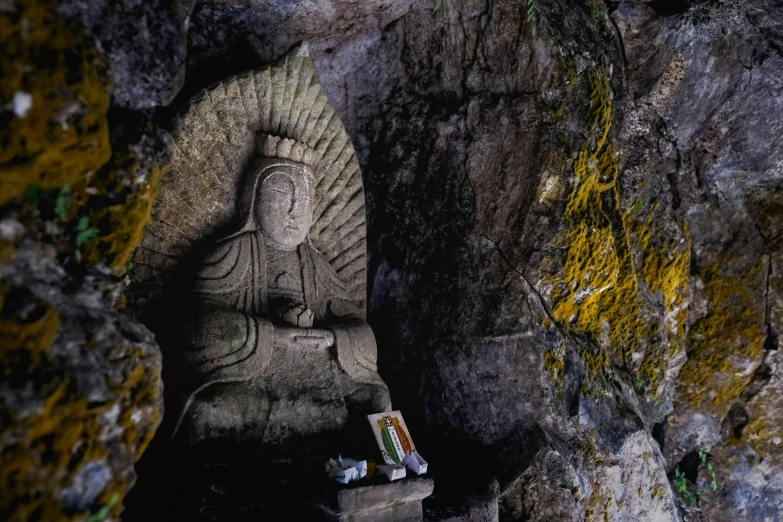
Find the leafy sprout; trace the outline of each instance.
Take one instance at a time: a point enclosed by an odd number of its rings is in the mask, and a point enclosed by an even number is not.
[[[437,13],[442,7],[443,3],[443,0],[437,0],[433,8],[433,14]]]
[[[95,513],[88,518],[85,522],[103,522],[109,514],[109,510],[115,505],[119,502],[119,497],[115,492],[112,496],[108,504],[103,506]]]
[[[689,491],[687,485],[687,480],[684,474],[678,466],[675,470],[675,478],[673,482],[676,490],[680,496],[681,499],[688,504],[695,504],[697,500],[694,494]]]
[[[55,204],[55,213],[60,219],[64,220],[66,217],[68,205],[70,198],[70,189],[68,185],[64,185],[58,192]]]
[[[527,13],[526,22],[530,22],[533,18],[534,15],[537,10],[537,4],[536,0],[527,0]]]
[[[77,227],[77,231],[76,242],[77,246],[81,246],[87,241],[97,236],[98,234],[98,229],[94,227],[89,227],[89,220],[86,216],[82,216],[79,221]]]

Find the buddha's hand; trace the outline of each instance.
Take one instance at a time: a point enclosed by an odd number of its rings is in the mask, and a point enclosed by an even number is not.
[[[326,329],[300,328],[290,327],[275,327],[276,340],[278,344],[288,348],[307,348],[326,349],[334,345],[335,340],[334,335],[330,330]]]
[[[313,325],[313,311],[304,305],[290,305],[279,310],[279,315],[284,323],[291,326],[297,326],[300,328],[311,328]]]

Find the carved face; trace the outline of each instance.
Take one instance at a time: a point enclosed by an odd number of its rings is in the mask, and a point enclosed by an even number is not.
[[[305,240],[313,220],[310,192],[305,176],[299,172],[291,173],[282,170],[273,173],[264,179],[258,192],[255,206],[257,222],[271,245],[281,250],[289,251],[294,249]]]

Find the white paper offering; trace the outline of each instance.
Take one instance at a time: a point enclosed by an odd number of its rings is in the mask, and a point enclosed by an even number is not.
[[[394,465],[381,465],[377,466],[378,472],[384,475],[391,481],[401,479],[406,477],[406,468],[402,466],[392,464]]]
[[[419,475],[423,474],[427,472],[428,465],[426,461],[415,451],[407,453],[402,462],[404,466],[412,471],[416,474]]]
[[[348,458],[344,459],[339,455],[337,460],[333,459],[329,459],[326,469],[328,476],[333,479],[342,484],[348,484],[349,482],[359,480],[367,475],[367,465],[366,460],[358,461]]]

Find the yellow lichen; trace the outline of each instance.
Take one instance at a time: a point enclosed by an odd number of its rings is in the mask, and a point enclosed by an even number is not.
[[[563,376],[565,371],[565,364],[564,359],[565,355],[564,350],[562,346],[544,353],[544,369],[549,372],[553,381],[560,382],[559,378]]]
[[[0,206],[31,185],[53,188],[72,183],[104,164],[109,159],[110,151],[106,118],[109,102],[107,83],[100,71],[102,59],[94,44],[86,38],[81,30],[64,24],[56,16],[57,3],[52,0],[15,1],[12,10],[0,12],[0,87],[0,107],[5,107],[3,123],[0,127]]]
[[[699,269],[697,274],[704,284],[703,295],[709,303],[708,314],[694,323],[689,330],[689,356],[679,375],[676,401],[700,412],[710,411],[721,417],[725,416],[732,403],[739,397],[752,376],[752,371],[763,357],[765,332],[762,324],[764,309],[763,305],[756,300],[763,287],[765,265],[761,260],[741,275],[723,273],[721,264]]]
[[[673,336],[681,336],[686,311],[683,305],[688,275],[689,248],[674,248],[667,244],[645,251],[641,266],[634,259],[631,246],[632,216],[620,208],[617,182],[620,158],[610,140],[612,108],[608,68],[587,72],[591,107],[588,129],[593,139],[582,147],[574,164],[575,182],[564,213],[564,229],[557,241],[565,247],[565,259],[562,269],[552,277],[545,279],[552,287],[552,316],[572,330],[589,335],[601,349],[592,351],[582,350],[582,355],[590,375],[601,374],[610,362],[637,372],[650,389],[654,388],[662,380],[665,361],[672,351],[641,349],[650,345],[649,340],[659,334],[659,326],[646,320],[645,305],[638,294],[640,277],[653,293],[661,292]],[[635,233],[647,247],[650,243],[650,227],[636,227]],[[644,352],[642,361],[636,361],[632,354]]]
[[[60,326],[58,314],[49,304],[41,301],[35,311],[31,312],[32,317],[21,320],[11,316],[3,307],[7,289],[3,289],[0,293],[0,310],[4,310],[0,317],[0,375],[7,378],[20,372],[27,373],[37,368],[44,361],[46,352]]]
[[[103,262],[114,270],[118,275],[123,273],[133,251],[141,241],[144,227],[149,220],[153,201],[157,193],[158,182],[163,169],[161,165],[142,165],[132,151],[115,154],[107,164],[91,179],[78,184],[72,189],[80,207],[88,209],[86,214],[91,225],[98,230],[96,237],[87,241],[83,248],[85,260],[92,263]]]
[[[107,432],[105,426],[118,425],[121,429],[125,452],[137,460],[153,436],[162,414],[158,402],[162,389],[159,373],[148,369],[143,362],[150,356],[138,345],[122,342],[108,357],[115,362],[122,360],[121,373],[107,380],[107,387],[116,399],[91,403],[69,376],[43,351],[40,360],[24,369],[32,382],[41,382],[34,390],[44,399],[33,413],[19,418],[0,407],[0,415],[13,419],[13,432],[19,442],[5,445],[0,473],[0,519],[19,521],[31,519],[54,521],[78,519],[90,513],[64,513],[57,493],[70,485],[70,480],[87,464],[104,462],[109,454],[108,446],[102,439]],[[113,475],[96,501],[96,506],[107,505],[114,496],[122,498],[130,485],[126,477]],[[52,311],[52,319],[38,320],[42,341],[37,345],[44,349],[51,344],[51,323],[56,323],[57,315]],[[134,418],[140,408],[144,408],[145,430],[140,431]],[[14,322],[6,318],[1,326],[3,332]],[[115,516],[119,515],[120,504],[111,508]],[[80,349],[90,351],[92,343],[87,342]],[[120,407],[116,413],[110,412],[116,405]]]
[[[76,228],[73,219],[86,216],[101,233],[83,246],[83,263],[103,261],[115,268],[125,265],[132,250],[137,245],[155,194],[161,167],[145,165],[143,176],[133,153],[117,153],[107,166],[111,154],[106,117],[110,88],[103,72],[103,59],[82,28],[59,20],[55,0],[16,1],[0,13],[0,107],[4,108],[0,130],[0,205],[30,206],[22,195],[31,185],[47,191],[71,185],[68,213],[58,216],[62,230]],[[83,520],[113,498],[122,498],[129,487],[129,477],[113,475],[89,511],[64,513],[59,495],[86,464],[105,462],[110,455],[107,440],[118,440],[130,458],[138,458],[148,444],[161,417],[160,402],[162,386],[154,358],[145,345],[122,341],[97,359],[111,362],[113,368],[95,368],[95,376],[106,379],[107,400],[91,402],[59,358],[51,355],[65,323],[66,309],[42,300],[32,310],[26,309],[21,317],[9,298],[9,288],[1,287],[0,298],[0,376],[20,381],[13,384],[40,401],[29,403],[31,410],[20,415],[0,400],[0,418],[3,422],[3,446],[0,461],[0,519],[12,521],[33,520],[60,521]],[[70,339],[68,351],[82,350],[78,357],[95,361],[87,352],[96,348],[94,339],[79,346]],[[17,245],[0,243],[0,262],[11,263]],[[34,216],[27,232],[35,238],[35,227],[44,225]],[[118,519],[122,502],[116,502],[109,511]],[[93,205],[102,196],[113,204]],[[123,454],[114,441],[111,454]],[[26,294],[26,301],[36,303]]]

